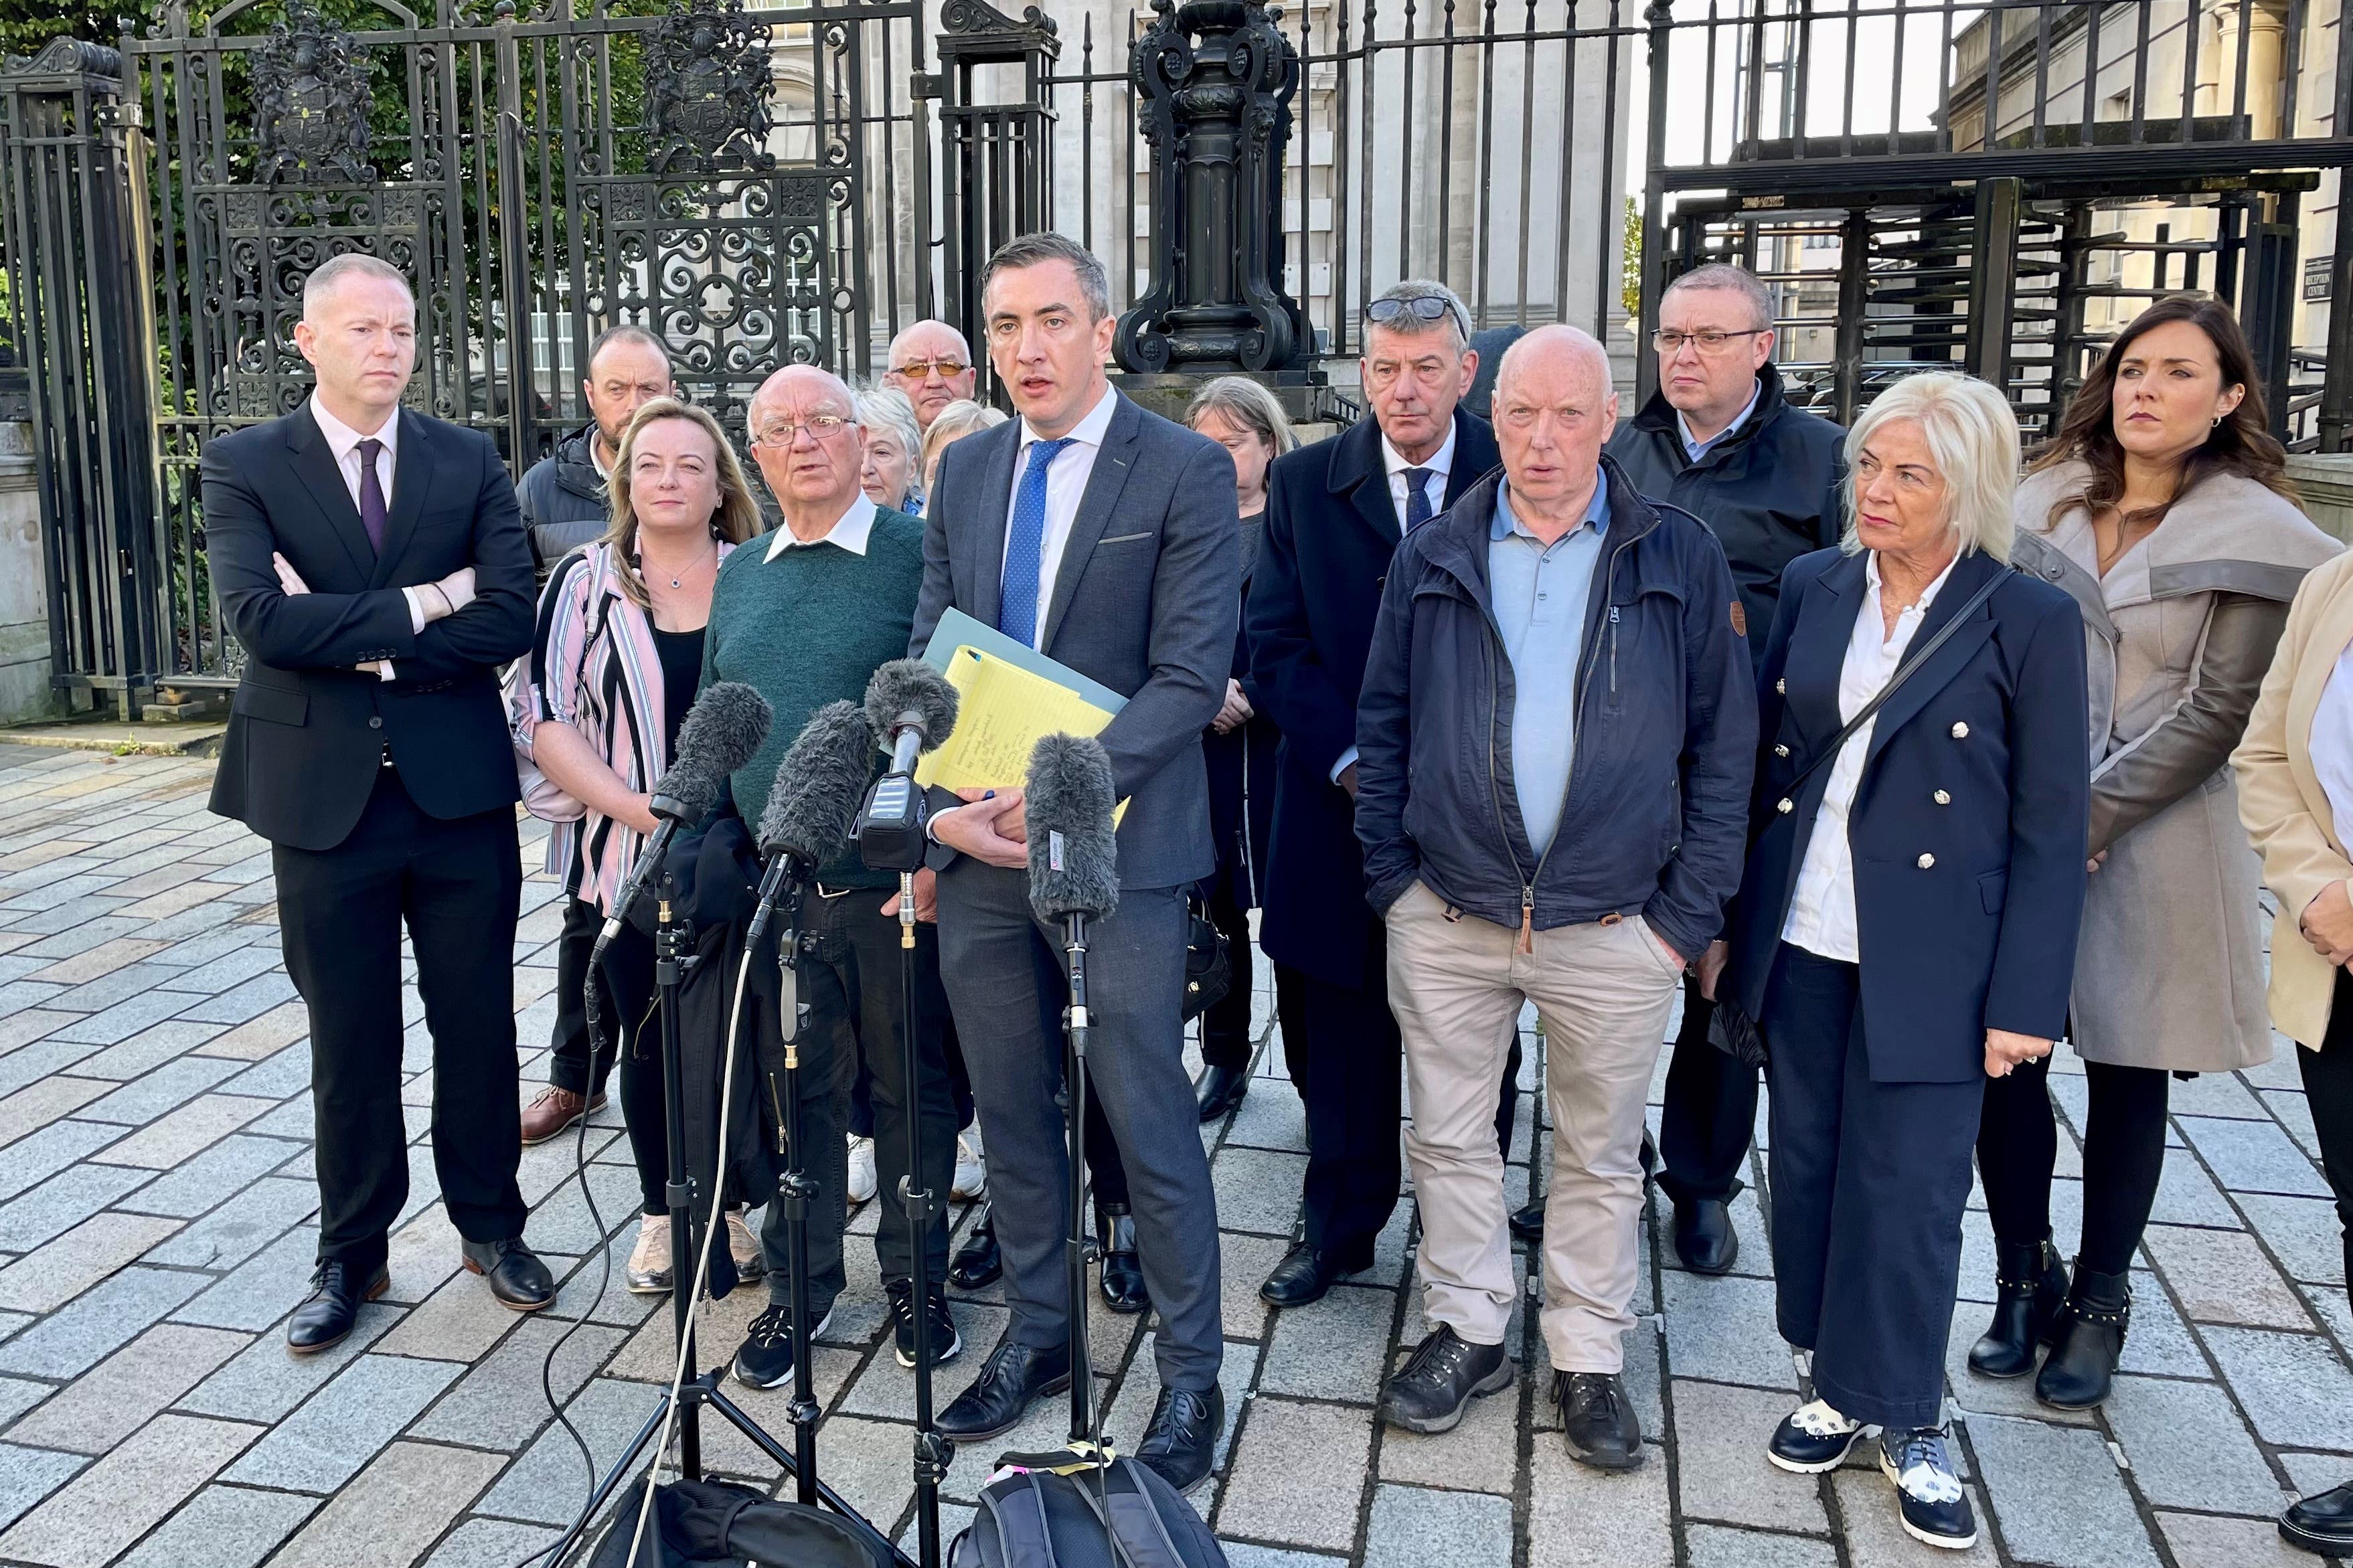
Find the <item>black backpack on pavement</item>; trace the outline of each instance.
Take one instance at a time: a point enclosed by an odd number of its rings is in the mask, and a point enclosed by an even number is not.
[[[949,1568],[1226,1568],[1226,1557],[1197,1510],[1157,1473],[1124,1457],[1113,1456],[1103,1468],[1067,1447],[1040,1454],[1007,1454],[998,1460],[1001,1473],[980,1491],[976,1517],[952,1545]]]

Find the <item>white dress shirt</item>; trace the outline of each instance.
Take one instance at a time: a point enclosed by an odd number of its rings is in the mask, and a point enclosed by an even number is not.
[[[763,561],[773,562],[786,549],[832,544],[861,557],[867,553],[871,528],[878,510],[877,504],[860,491],[828,533],[812,540],[800,540],[787,525],[776,529]]]
[[[1425,492],[1432,516],[1445,509],[1445,494],[1456,445],[1456,429],[1451,418],[1444,442],[1431,457],[1420,464],[1409,463],[1383,435],[1381,441],[1382,456],[1400,534],[1406,531],[1409,500],[1406,472],[1413,467],[1426,469]]]
[[[1042,652],[1060,558],[1066,546],[1095,460],[1115,411],[1117,394],[1107,387],[1101,400],[1065,437],[1073,443],[1058,452],[1048,471],[1045,527],[1041,538],[1034,645]],[[1015,461],[1013,484],[1008,499],[1006,548],[1008,553],[1012,539],[1011,521],[1032,444],[1042,438],[1024,418]]]
[[[2306,747],[2315,770],[2331,809],[2333,829],[2339,846],[2348,843],[2348,832],[2353,832],[2353,644],[2338,656],[2316,708]]]
[[[1782,940],[1821,956],[1852,963],[1860,960],[1849,818],[1876,723],[1875,716],[1847,740],[1834,762],[1798,876],[1790,910],[1781,932]],[[1916,603],[1899,613],[1894,634],[1883,637],[1882,582],[1875,552],[1865,555],[1866,595],[1854,623],[1841,668],[1839,695],[1840,722],[1846,723],[1885,686],[1918,630],[1931,604],[1949,576],[1951,563],[1928,585]]]
[[[309,401],[310,411],[329,446],[356,510],[362,510],[364,461],[357,447],[364,440],[374,438],[382,445],[375,465],[388,519],[393,497],[399,420],[397,407],[371,438],[330,414],[315,393]],[[422,632],[427,621],[420,595],[410,586],[400,588],[410,612],[413,636]],[[395,679],[392,661],[380,660],[370,666],[384,681]]]

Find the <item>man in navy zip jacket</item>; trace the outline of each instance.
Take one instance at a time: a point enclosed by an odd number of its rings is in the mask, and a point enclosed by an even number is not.
[[[1553,325],[1514,343],[1499,372],[1493,408],[1504,468],[1400,544],[1388,576],[1359,701],[1357,826],[1370,903],[1387,922],[1389,1000],[1402,1031],[1414,1118],[1405,1142],[1424,1226],[1420,1260],[1432,1332],[1385,1390],[1384,1415],[1411,1431],[1441,1432],[1458,1423],[1470,1397],[1507,1387],[1514,1371],[1503,1342],[1516,1292],[1491,1111],[1522,1005],[1535,1003],[1548,1036],[1546,1092],[1556,1135],[1546,1210],[1544,1331],[1568,1454],[1599,1468],[1631,1468],[1643,1458],[1640,1426],[1620,1375],[1636,1278],[1644,1100],[1682,973],[1716,934],[1740,873],[1757,727],[1752,670],[1732,576],[1717,540],[1690,513],[1645,500],[1601,450],[1617,418],[1607,353],[1588,333]]]

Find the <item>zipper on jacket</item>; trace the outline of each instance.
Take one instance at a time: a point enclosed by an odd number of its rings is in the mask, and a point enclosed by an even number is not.
[[[1609,687],[1611,697],[1616,698],[1618,691],[1618,681],[1617,675],[1618,631],[1620,616],[1619,605],[1611,605],[1609,612]]]
[[[1524,953],[1533,953],[1533,924],[1534,893],[1533,882],[1523,885],[1523,918],[1518,950]]]

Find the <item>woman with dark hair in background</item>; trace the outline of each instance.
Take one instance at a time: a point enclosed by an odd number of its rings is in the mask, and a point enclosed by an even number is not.
[[[2084,616],[2090,677],[2090,879],[2071,998],[2069,1036],[2087,1077],[2082,1228],[2072,1284],[2052,1238],[2051,1196],[2057,1136],[2043,1061],[1988,1086],[1977,1152],[1997,1246],[1998,1306],[1968,1363],[1983,1376],[2021,1377],[2034,1371],[2037,1342],[2052,1346],[2034,1384],[2037,1399],[2060,1409],[2087,1408],[2107,1398],[2130,1318],[2129,1268],[2152,1210],[2164,1159],[2168,1075],[2231,1071],[2268,1061],[2255,856],[2246,841],[2228,768],[2303,575],[2340,548],[2306,520],[2292,498],[2247,345],[2230,309],[2211,300],[2179,295],[2144,310],[2104,354],[2018,491],[2018,565],[2070,591]]]
[[[1239,632],[1223,707],[1203,736],[1219,867],[1204,885],[1209,918],[1228,941],[1233,981],[1223,998],[1202,1015],[1200,1037],[1204,1068],[1197,1095],[1203,1122],[1223,1117],[1238,1107],[1248,1091],[1252,1047],[1250,1030],[1255,972],[1249,913],[1258,907],[1258,879],[1271,823],[1280,731],[1255,706],[1246,634]],[[1229,376],[1210,381],[1197,394],[1186,415],[1187,426],[1226,447],[1235,462],[1240,524],[1243,593],[1246,596],[1262,531],[1269,463],[1296,445],[1286,414],[1269,389],[1247,377]]]

